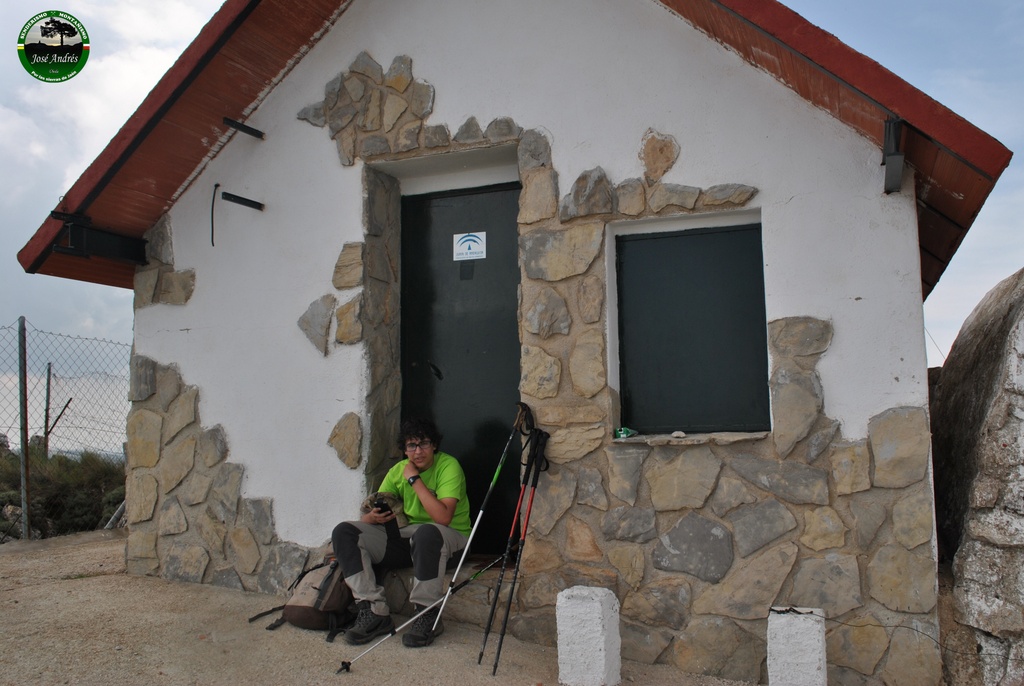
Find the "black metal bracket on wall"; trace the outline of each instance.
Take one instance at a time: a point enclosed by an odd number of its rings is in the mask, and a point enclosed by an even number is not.
[[[262,211],[263,211],[265,207],[263,203],[240,196],[225,191],[221,191],[221,197],[223,200],[231,202]]]
[[[62,229],[51,246],[52,253],[88,258],[97,257],[129,262],[142,265],[147,263],[146,252],[146,240],[117,234],[106,230],[93,228],[91,218],[84,215],[70,214],[52,210],[51,217],[63,222]]]
[[[256,129],[238,121],[225,116],[222,121],[226,125],[240,132],[261,140],[265,139],[265,135],[263,131]]]

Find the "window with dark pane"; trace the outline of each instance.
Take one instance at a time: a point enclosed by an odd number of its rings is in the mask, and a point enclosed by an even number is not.
[[[622,424],[643,433],[750,431],[770,430],[768,362],[761,226],[751,225],[616,236],[621,411]]]

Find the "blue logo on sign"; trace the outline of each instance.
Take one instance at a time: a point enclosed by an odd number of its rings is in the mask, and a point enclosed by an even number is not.
[[[453,234],[453,261],[485,259],[486,255],[486,232],[482,231],[477,233]]]
[[[481,245],[481,241],[480,237],[473,233],[464,234],[458,241],[458,247],[468,250],[472,250]]]

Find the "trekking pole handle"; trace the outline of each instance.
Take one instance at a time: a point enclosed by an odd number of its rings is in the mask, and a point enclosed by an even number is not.
[[[542,471],[547,471],[550,465],[544,454],[546,443],[550,436],[548,432],[541,430],[535,430],[534,434],[535,440],[534,450],[531,453],[531,457],[534,463],[534,468],[531,486],[534,490],[536,488],[539,480],[539,476]]]
[[[536,461],[534,452],[531,445],[531,449],[527,453],[521,480],[522,489],[525,489],[529,485],[531,476],[536,466]],[[530,433],[530,437],[528,442],[533,440],[536,431]],[[522,492],[520,495],[520,502],[522,499]]]
[[[520,432],[525,435],[532,431],[535,425],[533,416],[529,406],[522,402],[517,402],[518,409],[516,419],[514,425]]]

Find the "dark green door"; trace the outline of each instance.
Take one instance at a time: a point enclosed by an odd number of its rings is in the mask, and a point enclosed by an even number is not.
[[[517,317],[517,292],[519,281],[517,216],[519,183],[402,198],[401,349],[402,417],[426,416],[434,419],[444,437],[441,449],[457,457],[466,473],[473,522],[488,488],[515,419],[520,371],[520,348]],[[515,441],[473,542],[473,552],[503,553],[518,495],[519,441]],[[486,253],[482,259],[456,260],[456,250],[478,249],[485,240]]]

